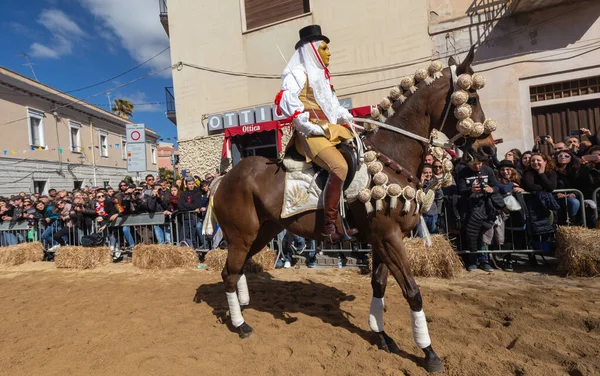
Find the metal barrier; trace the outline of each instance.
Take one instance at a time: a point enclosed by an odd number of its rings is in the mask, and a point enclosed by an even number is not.
[[[107,245],[116,251],[130,252],[136,244],[169,244],[194,247],[198,252],[205,252],[217,246],[211,244],[211,239],[202,234],[202,216],[200,212],[179,212],[172,215],[161,213],[142,213],[119,217],[105,229]],[[452,197],[445,197],[438,219],[438,233],[444,234],[456,244],[458,254],[473,253],[539,253],[552,246],[552,240],[541,236],[532,236],[529,228],[528,217],[520,212],[513,212],[504,216],[504,243],[489,249],[480,249],[474,252],[466,251],[463,225],[458,218],[450,214],[458,212],[452,208]],[[98,231],[100,225],[90,216],[83,224],[69,221],[66,224],[59,220],[48,222],[44,220],[34,223],[25,220],[13,223],[0,221],[0,247],[31,241],[41,241],[48,252],[53,253],[57,244],[80,245],[81,237]],[[317,253],[344,257],[350,254],[360,257],[372,250],[366,245],[347,242],[336,245],[330,245],[307,239],[303,253],[313,254]],[[578,213],[579,222],[585,227],[587,220],[583,193],[573,189],[554,190],[553,194],[575,194],[580,206]],[[284,247],[284,237],[282,232],[270,242],[271,248],[278,250],[281,257]],[[573,225],[574,221],[569,215],[569,201],[566,197],[558,200],[567,212],[566,225]],[[600,192],[600,187],[594,191],[593,201],[598,204]],[[530,194],[524,191],[523,195]]]
[[[599,209],[598,204],[600,193],[600,188],[596,188],[598,189],[595,189],[592,195],[592,199],[594,203],[596,206],[596,220],[600,219],[600,207]],[[596,225],[595,223],[594,226]]]

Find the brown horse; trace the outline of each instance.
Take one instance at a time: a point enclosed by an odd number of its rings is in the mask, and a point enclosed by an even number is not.
[[[225,283],[232,322],[242,339],[252,334],[252,329],[243,319],[240,307],[249,304],[247,282],[242,270],[247,260],[259,251],[284,228],[303,237],[322,241],[323,217],[322,210],[304,213],[281,220],[280,215],[283,200],[285,172],[279,164],[262,157],[250,157],[244,159],[223,177],[214,197],[214,211],[228,245],[228,258],[222,276]],[[387,350],[395,344],[383,331],[383,299],[390,271],[400,286],[409,305],[413,321],[413,333],[416,343],[426,353],[422,366],[430,372],[443,371],[443,364],[432,348],[422,307],[422,300],[419,288],[412,276],[403,243],[404,236],[416,226],[419,216],[414,207],[410,213],[402,214],[403,203],[394,209],[388,208],[367,215],[364,205],[357,201],[350,206],[353,223],[359,230],[358,240],[371,244],[373,252],[372,284],[373,292],[369,322],[371,328],[376,334],[380,347]],[[396,113],[385,122],[390,125],[401,128],[427,138],[433,129],[439,129],[443,122],[448,106],[452,106],[450,96],[454,89],[450,69],[445,68],[442,76],[429,85],[421,83],[418,90],[402,105],[395,105]],[[365,137],[379,152],[399,163],[415,177],[421,167],[428,144],[381,128],[377,133],[370,133]],[[465,137],[461,147],[466,156],[489,156],[496,151],[491,136],[484,135],[476,139]],[[484,115],[475,90],[469,90],[469,103],[473,110],[472,119],[477,122],[484,122]],[[405,186],[410,184],[404,176],[395,173],[387,167],[383,170],[389,177],[389,182]],[[470,67],[474,53],[472,48],[465,61],[456,67],[456,74],[473,73]],[[457,134],[456,126],[457,120],[450,114],[444,126],[444,131],[450,139]],[[452,57],[448,65],[456,65]]]

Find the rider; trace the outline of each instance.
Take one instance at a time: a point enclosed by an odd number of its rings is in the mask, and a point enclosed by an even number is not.
[[[328,67],[331,54],[328,47],[329,39],[321,34],[320,25],[310,25],[299,30],[300,39],[295,46],[296,50],[283,72],[281,90],[274,101],[278,105],[277,112],[293,119],[292,123],[296,132],[292,141],[299,153],[306,157],[307,162],[313,162],[328,172],[329,176],[324,193],[324,231],[322,235],[333,244],[345,238],[343,232],[339,230],[336,224],[338,217],[338,206],[342,192],[342,188],[348,171],[347,163],[335,146],[342,142],[353,138],[351,132],[337,122],[349,123],[350,113],[340,105],[331,85]],[[348,228],[347,235],[353,235],[358,231]]]

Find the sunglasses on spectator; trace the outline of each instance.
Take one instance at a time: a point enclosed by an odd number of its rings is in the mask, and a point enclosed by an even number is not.
[[[440,165],[434,165],[433,168],[436,169],[440,169],[443,167]]]
[[[102,195],[97,195],[97,198],[103,198],[106,196]]]
[[[571,156],[567,154],[568,155],[558,155],[558,158],[562,158],[569,159],[571,158]]]

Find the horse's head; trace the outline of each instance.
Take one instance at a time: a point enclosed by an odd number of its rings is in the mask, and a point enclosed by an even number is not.
[[[431,113],[431,128],[440,129],[451,139],[455,139],[455,144],[463,153],[463,160],[487,160],[497,152],[492,135],[496,127],[495,121],[486,119],[477,90],[484,86],[485,80],[482,76],[475,74],[471,67],[474,57],[474,47],[472,47],[464,61],[460,64],[456,64],[455,60],[451,57],[448,62],[448,67],[442,71],[444,79],[435,80],[432,85],[435,89],[431,90],[432,96],[430,103],[434,103]]]

